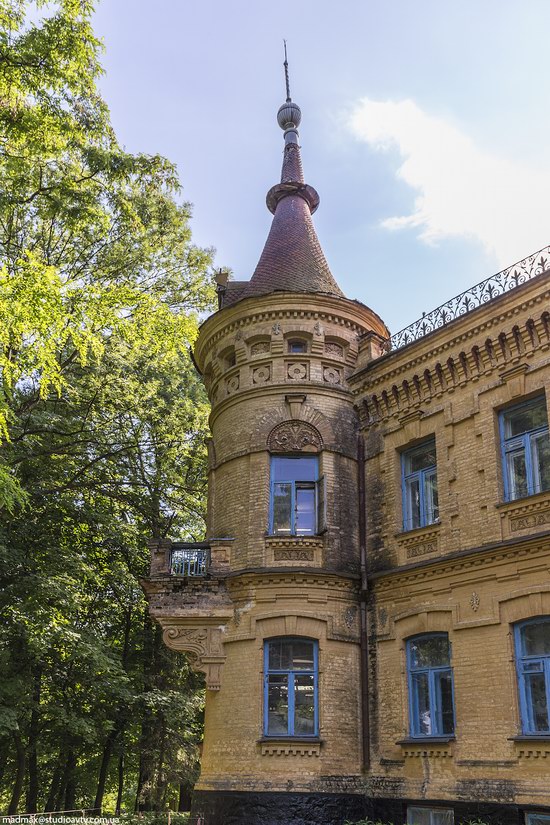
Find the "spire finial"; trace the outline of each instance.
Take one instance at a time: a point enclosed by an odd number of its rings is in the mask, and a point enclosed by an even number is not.
[[[292,101],[290,94],[289,78],[286,40],[283,40],[285,57],[284,64],[286,88],[286,101],[280,108],[277,114],[277,118],[279,125],[284,131],[285,144],[298,142],[298,134],[297,130],[301,120],[301,112],[299,106]]]
[[[287,47],[286,40],[283,40],[284,46],[285,57],[284,66],[285,71],[286,93],[286,102],[290,104],[291,100],[289,82],[288,60],[287,55]]]

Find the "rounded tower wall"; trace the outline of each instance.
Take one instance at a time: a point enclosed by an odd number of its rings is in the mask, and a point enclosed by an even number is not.
[[[357,361],[359,337],[372,330],[382,337],[387,331],[378,317],[365,306],[339,297],[277,294],[246,300],[211,317],[203,325],[196,349],[197,364],[202,369],[212,405],[210,420],[213,438],[210,456],[208,537],[232,537],[231,570],[279,566],[283,563],[317,567],[336,572],[357,572],[359,567],[357,511],[357,444],[358,422],[347,380]],[[310,535],[297,535],[294,528],[286,539],[273,525],[273,459],[283,457],[316,456],[318,481],[323,480],[316,490],[318,523]]]

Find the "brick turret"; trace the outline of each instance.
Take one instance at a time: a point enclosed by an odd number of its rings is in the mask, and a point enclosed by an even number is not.
[[[205,825],[244,822],[254,825],[340,824],[346,816],[359,818],[364,811],[362,760],[359,596],[360,582],[357,465],[358,420],[348,382],[360,353],[378,354],[389,333],[381,319],[364,304],[346,299],[330,272],[310,217],[320,203],[316,191],[304,182],[297,131],[301,112],[288,96],[277,117],[286,135],[281,182],[271,189],[266,200],[275,218],[251,281],[230,283],[219,310],[203,323],[195,350],[196,363],[203,374],[212,406],[207,539],[199,547],[177,545],[154,548],[154,563],[147,587],[153,616],[162,624],[167,645],[190,654],[195,667],[205,672],[207,692],[202,771],[194,799],[194,812],[205,814]]]

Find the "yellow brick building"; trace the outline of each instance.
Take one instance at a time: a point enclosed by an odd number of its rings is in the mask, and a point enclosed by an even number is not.
[[[207,825],[310,825],[336,825],[368,815],[399,825],[447,825],[480,818],[492,825],[550,824],[550,455],[547,403],[550,387],[550,273],[545,250],[490,279],[392,338],[376,312],[342,294],[327,265],[311,220],[319,195],[304,181],[298,142],[299,108],[288,98],[277,115],[285,137],[282,179],[266,196],[274,223],[251,281],[220,283],[220,309],[204,322],[194,354],[212,403],[207,540],[199,545],[154,544],[146,588],[153,616],[162,624],[167,645],[188,655],[206,679],[205,736],[200,780],[195,791],[193,817]]]

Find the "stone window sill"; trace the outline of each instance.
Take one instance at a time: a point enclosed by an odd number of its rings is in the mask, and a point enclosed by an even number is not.
[[[550,743],[550,733],[544,733],[542,734],[524,734],[511,737],[507,740],[520,743],[527,742],[545,742]]]
[[[447,744],[451,743],[455,741],[455,736],[446,736],[442,737],[411,737],[400,740],[396,742],[397,745],[408,746],[415,745],[424,746]]]
[[[403,538],[413,538],[417,536],[420,537],[427,533],[439,530],[441,523],[439,520],[429,524],[423,525],[417,528],[405,529],[399,531],[394,534],[394,537],[398,539]]]

